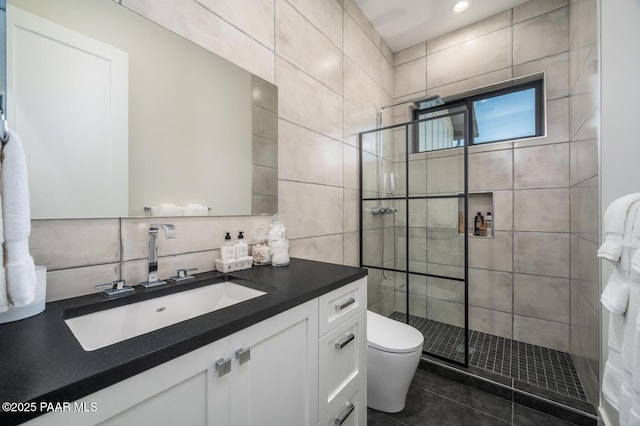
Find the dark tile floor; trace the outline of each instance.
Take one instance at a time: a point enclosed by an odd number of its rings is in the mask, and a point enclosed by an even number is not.
[[[570,356],[568,353],[471,330],[469,334],[469,345],[470,351],[469,366],[519,380],[537,387],[586,402],[587,399]],[[464,328],[409,315],[409,324],[421,331],[425,337],[424,350],[429,353],[464,363]],[[404,313],[395,312],[389,317],[403,322],[406,321]]]
[[[432,425],[443,426],[447,425],[464,426],[488,425],[547,426],[564,426],[572,424],[523,406],[428,372],[418,369],[412,382],[407,398],[407,403],[405,409],[398,413],[390,414],[368,409],[368,426],[428,426]]]

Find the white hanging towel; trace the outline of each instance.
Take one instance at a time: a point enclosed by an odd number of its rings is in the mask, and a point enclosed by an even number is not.
[[[31,229],[30,208],[26,161],[22,144],[16,133],[10,130],[8,136],[8,141],[2,149],[2,167],[1,174],[3,227],[4,233],[4,265],[6,273],[6,283],[8,298],[11,306],[19,307],[28,305],[33,302],[35,295],[36,282],[37,282],[34,262],[29,252],[29,237]]]
[[[603,226],[605,234],[604,241],[598,251],[598,257],[603,258],[615,263],[619,260],[622,250],[622,238],[625,228],[625,222],[627,218],[627,214],[632,204],[640,200],[640,193],[633,193],[619,198],[612,202],[607,208],[604,215]]]
[[[629,285],[626,280],[619,275],[617,271],[613,271],[601,296],[601,304],[612,313],[618,315],[623,315],[627,310],[630,292]]]

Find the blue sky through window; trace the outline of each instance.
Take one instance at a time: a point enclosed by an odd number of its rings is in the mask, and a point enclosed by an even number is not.
[[[477,124],[478,134],[474,139],[475,144],[534,136],[536,132],[535,95],[535,88],[524,90],[474,101],[473,106]]]

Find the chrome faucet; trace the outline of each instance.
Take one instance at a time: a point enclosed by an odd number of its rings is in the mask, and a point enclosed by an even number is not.
[[[156,240],[160,226],[165,232],[165,237],[168,239],[172,239],[176,238],[174,225],[170,224],[152,224],[149,228],[148,232],[149,238],[149,249],[148,272],[148,281],[139,284],[144,287],[151,287],[166,284],[166,281],[158,280],[158,261]]]

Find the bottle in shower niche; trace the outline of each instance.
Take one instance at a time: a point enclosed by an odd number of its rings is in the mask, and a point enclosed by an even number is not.
[[[235,244],[235,257],[238,259],[249,256],[248,255],[248,245],[244,238],[244,232],[240,230],[237,240]]]
[[[487,237],[492,237],[493,235],[493,218],[491,212],[487,212],[484,222],[486,234]]]
[[[481,236],[484,228],[484,219],[480,212],[477,212],[477,215],[475,216],[474,223],[474,235],[477,236]]]
[[[223,262],[235,259],[236,249],[229,232],[226,232],[225,239],[224,237],[224,242],[220,248],[220,258]]]

